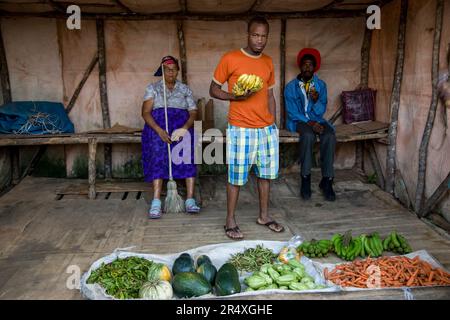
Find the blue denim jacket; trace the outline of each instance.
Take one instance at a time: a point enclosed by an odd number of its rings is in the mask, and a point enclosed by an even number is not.
[[[287,116],[286,127],[290,132],[296,132],[297,122],[302,122],[315,121],[323,124],[328,123],[334,130],[334,126],[323,118],[326,111],[327,103],[327,87],[324,81],[318,78],[314,73],[312,82],[319,95],[319,98],[315,104],[312,99],[308,99],[307,107],[305,111],[305,95],[301,89],[302,84],[298,77],[290,81],[286,86],[284,92],[286,115]]]

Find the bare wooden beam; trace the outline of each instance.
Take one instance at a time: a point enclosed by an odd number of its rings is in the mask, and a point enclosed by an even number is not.
[[[95,199],[96,195],[95,183],[96,179],[96,161],[97,142],[95,138],[89,138],[88,147],[88,154],[89,152],[88,161],[88,170],[89,192],[89,199]]]
[[[377,183],[380,188],[384,188],[385,182],[385,181],[381,166],[375,149],[373,140],[369,140],[371,141],[367,141],[365,145],[367,148],[370,160],[377,177]]]
[[[436,111],[438,103],[438,88],[437,88],[439,77],[439,62],[440,46],[442,30],[444,5],[444,0],[437,0],[436,5],[435,24],[433,48],[432,59],[432,97],[430,106],[419,151],[419,166],[417,184],[414,208],[417,213],[421,212],[423,206],[425,189],[428,149],[428,147],[436,115]]]
[[[183,21],[179,20],[178,22],[177,20],[177,30],[179,45],[179,51],[181,63],[181,68],[182,82],[186,84],[188,84],[187,75],[187,58],[185,42],[183,26]]]
[[[46,0],[46,1],[52,8],[58,12],[60,12],[66,14],[66,9],[61,3],[57,3],[52,0]]]
[[[333,115],[330,118],[329,123],[330,121],[333,125],[334,124],[336,120],[337,120],[340,115],[342,115],[343,110],[343,106],[341,105],[340,105]]]
[[[337,5],[341,4],[344,0],[333,0],[335,1],[330,1],[332,2],[328,4],[321,8],[321,10],[327,10],[334,9]]]
[[[263,0],[255,0],[252,4],[248,11],[249,12],[254,12],[258,6],[260,6],[262,4]]]
[[[73,94],[68,105],[66,109],[66,113],[69,114],[74,106],[77,99],[81,91],[89,76],[93,70],[98,61],[98,53],[96,53],[90,63],[81,80]]]
[[[181,8],[181,12],[182,14],[186,14],[188,10],[187,9],[187,0],[179,0],[180,8]]]
[[[11,181],[12,185],[17,185],[20,181],[20,153],[19,147],[13,146],[15,147],[10,147],[11,165]]]
[[[135,14],[127,14],[119,13],[103,14],[83,13],[83,19],[106,20],[187,20],[210,21],[227,21],[248,20],[255,13],[245,12],[246,13],[228,14],[194,14],[189,13],[183,14],[179,13]],[[278,20],[281,19],[300,19],[309,18],[313,19],[320,18],[350,18],[363,17],[366,15],[365,11],[359,10],[315,10],[303,12],[262,12],[258,11],[258,14],[268,19]],[[0,10],[0,16],[11,18],[18,17],[41,17],[48,18],[67,19],[67,15],[59,12],[9,12],[4,10]]]
[[[2,32],[1,23],[1,19],[0,21],[0,75],[0,79],[2,88],[3,102],[4,103],[8,103],[12,102],[11,89],[10,85],[9,72],[7,63],[6,54]]]
[[[27,176],[31,175],[34,171],[37,165],[47,149],[47,145],[40,145],[38,149],[33,156],[32,160],[30,162],[22,174],[21,179],[19,180],[21,180]]]
[[[126,12],[131,14],[135,14],[135,12],[134,12],[128,7],[124,4],[123,3],[121,0],[115,0],[115,1],[120,8]]]
[[[104,21],[100,19],[96,21],[98,49],[99,77],[100,98],[102,111],[103,127],[106,128],[110,128],[111,126],[109,112],[109,107],[107,89],[106,66],[106,55],[105,40],[104,25]],[[104,144],[104,157],[105,179],[112,179],[112,148],[111,144]]]
[[[396,65],[392,93],[390,103],[390,113],[391,111],[390,124],[388,134],[388,138],[389,144],[387,149],[386,168],[386,179],[385,190],[394,195],[395,174],[396,168],[396,150],[397,132],[400,97],[401,86],[403,74],[403,70],[405,51],[405,39],[407,18],[408,6],[408,0],[401,0],[401,8],[398,35]]]
[[[436,206],[440,201],[448,192],[450,177],[450,173],[448,173],[447,177],[443,180],[439,186],[435,191],[432,196],[428,199],[423,207],[419,213],[419,217],[424,217],[428,215]]]
[[[286,18],[281,20],[280,43],[280,129],[285,129],[285,107],[284,98],[285,78],[286,68],[285,64],[286,58],[286,45],[285,41],[286,35]]]

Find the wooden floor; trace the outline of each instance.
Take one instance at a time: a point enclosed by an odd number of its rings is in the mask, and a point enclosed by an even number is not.
[[[59,199],[54,192],[78,181],[68,179],[34,178],[28,177],[0,199],[0,299],[82,299],[79,291],[68,289],[66,283],[70,274],[66,272],[69,266],[76,265],[84,273],[94,261],[120,247],[137,246],[132,250],[150,253],[172,253],[199,246],[230,241],[223,233],[226,203],[226,176],[205,176],[201,182],[201,192],[203,199],[203,212],[197,216],[169,214],[158,220],[148,220],[146,216],[148,196],[136,192],[127,194],[125,200],[123,193],[99,194],[96,200],[88,200],[86,196],[66,195]],[[446,267],[450,270],[450,242],[447,234],[439,232],[402,207],[393,199],[374,185],[361,182],[356,174],[350,171],[337,171],[335,186],[338,200],[333,203],[325,202],[317,189],[320,172],[313,172],[313,197],[307,203],[298,197],[298,180],[295,174],[280,177],[273,185],[271,195],[271,214],[287,226],[287,231],[279,235],[255,223],[257,215],[257,195],[255,178],[242,188],[238,208],[238,222],[247,240],[274,240],[287,241],[295,234],[300,234],[307,239],[329,237],[336,232],[343,232],[350,229],[356,234],[378,230],[382,236],[395,229],[406,236],[414,249],[426,249]],[[373,291],[324,294],[264,295],[255,298],[292,299],[404,299],[403,290]],[[412,289],[413,296],[418,299],[450,299],[450,288]],[[328,262],[339,262],[336,257],[321,260]]]

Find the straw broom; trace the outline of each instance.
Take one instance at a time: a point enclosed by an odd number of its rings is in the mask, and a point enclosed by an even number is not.
[[[180,195],[178,194],[177,189],[177,185],[173,178],[172,171],[172,161],[170,145],[168,142],[167,147],[168,151],[169,169],[169,180],[167,184],[167,195],[165,199],[164,208],[165,213],[180,213],[185,211],[185,207],[184,202]],[[161,64],[163,80],[164,101],[165,113],[165,117],[166,131],[169,135],[168,120],[167,105],[166,92],[166,88],[164,72],[164,68],[163,64]]]

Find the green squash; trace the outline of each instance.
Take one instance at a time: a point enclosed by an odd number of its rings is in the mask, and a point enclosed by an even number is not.
[[[211,285],[214,285],[215,278],[217,273],[217,270],[214,265],[211,264],[206,262],[197,267],[196,272],[201,274],[209,281]]]
[[[206,255],[200,255],[197,259],[196,264],[197,262],[197,268],[201,266],[201,265],[205,263],[209,263],[212,264],[212,262],[210,258]]]
[[[184,253],[178,257],[174,262],[174,263],[172,267],[172,271],[173,275],[175,275],[182,272],[195,272],[195,268],[194,261],[190,255],[186,253]]]
[[[215,280],[215,291],[218,296],[223,296],[235,294],[241,292],[241,287],[238,272],[236,268],[230,263],[225,263],[218,271]]]
[[[198,273],[194,272],[183,272],[175,275],[173,279],[172,285],[175,295],[180,298],[185,298],[196,297],[204,295],[210,293],[212,289],[211,285],[206,278],[202,275]]]

